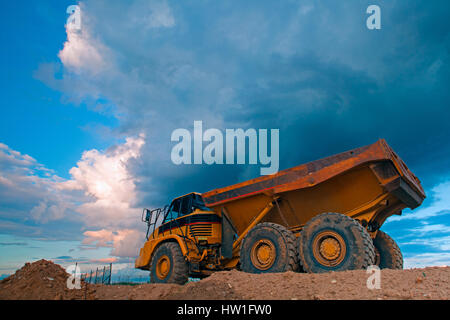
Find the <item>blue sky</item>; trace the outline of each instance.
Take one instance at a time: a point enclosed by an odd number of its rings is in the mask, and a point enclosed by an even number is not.
[[[9,45],[1,52],[4,58],[1,62],[2,76],[1,80],[2,92],[2,116],[0,120],[0,136],[8,140],[8,145],[32,155],[63,176],[68,177],[68,171],[79,158],[81,153],[85,150],[100,146],[105,148],[110,141],[106,142],[89,132],[89,124],[100,124],[115,126],[118,120],[93,111],[85,104],[75,105],[70,103],[64,98],[62,93],[51,89],[33,76],[41,63],[56,61],[58,52],[66,38],[64,26],[67,17],[65,13],[70,1],[56,1],[28,2],[20,1],[4,3],[5,10],[2,14],[2,40]]]
[[[66,31],[67,7],[78,1],[53,1],[17,1],[5,3],[0,23],[3,48],[1,52],[0,183],[0,274],[7,274],[34,258],[55,259],[65,265],[79,260],[89,268],[109,258],[127,270],[144,238],[145,227],[139,221],[140,208],[161,206],[175,196],[195,190],[201,192],[258,176],[259,166],[244,165],[226,166],[175,166],[170,160],[170,133],[177,128],[192,129],[194,120],[201,120],[207,128],[280,128],[280,170],[385,138],[421,180],[428,197],[420,208],[389,220],[382,228],[397,240],[404,254],[407,267],[450,264],[450,127],[449,10],[449,1],[282,1],[117,1],[89,0],[81,2],[81,31]],[[382,15],[382,30],[368,30],[366,8],[372,4],[380,5]]]

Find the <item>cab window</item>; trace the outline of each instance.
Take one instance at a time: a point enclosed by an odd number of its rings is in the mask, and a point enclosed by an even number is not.
[[[168,210],[166,216],[164,220],[164,224],[165,223],[177,218],[179,215],[180,209],[180,205],[181,199],[177,199],[173,201]]]
[[[193,212],[193,208],[192,195],[188,195],[188,196],[174,200],[168,210],[164,223],[191,213]]]
[[[192,201],[192,195],[190,195],[183,198],[182,197],[181,205],[179,213],[179,217],[182,216],[192,213],[192,209],[191,205]]]
[[[204,201],[200,195],[195,194],[193,195],[192,204],[192,211],[196,210],[194,209],[199,209],[203,211],[211,211],[211,209],[205,206],[205,205]]]

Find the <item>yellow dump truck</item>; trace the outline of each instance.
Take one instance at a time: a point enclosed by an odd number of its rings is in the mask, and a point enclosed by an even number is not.
[[[382,268],[403,269],[403,259],[399,248],[393,239],[379,229],[390,215],[400,215],[405,208],[413,209],[419,206],[426,196],[419,180],[383,139],[376,143],[305,164],[270,175],[203,193],[192,193],[176,198],[166,207],[152,210],[144,209],[142,219],[148,224],[147,239],[135,263],[135,268],[150,270],[150,281],[154,283],[185,283],[189,277],[205,277],[216,271],[236,269],[252,273],[299,271],[315,273],[359,269],[375,264]]]

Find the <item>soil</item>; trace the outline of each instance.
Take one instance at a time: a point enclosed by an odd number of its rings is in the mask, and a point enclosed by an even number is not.
[[[82,290],[68,290],[66,284],[68,275],[62,267],[49,261],[40,260],[31,264],[27,264],[13,275],[0,281],[0,299],[68,299],[131,300],[152,299],[189,300],[239,300],[243,299],[260,300],[269,300],[273,299],[282,300],[360,300],[384,300],[407,299],[432,300],[441,299],[448,300],[450,296],[450,267],[430,267],[422,269],[392,270],[381,270],[380,289],[367,289],[367,282],[370,275],[364,270],[360,270],[319,274],[311,274],[290,272],[273,274],[250,274],[234,270],[215,273],[209,277],[200,281],[190,282],[183,286],[172,284],[144,284],[132,286],[128,285],[94,285],[82,283]]]
[[[87,287],[85,283],[81,282],[81,289],[77,290],[69,290],[67,287],[67,280],[70,276],[62,267],[52,262],[43,259],[30,264],[26,263],[22,268],[18,270],[12,275],[0,281],[0,300],[57,300],[94,299],[92,288]]]

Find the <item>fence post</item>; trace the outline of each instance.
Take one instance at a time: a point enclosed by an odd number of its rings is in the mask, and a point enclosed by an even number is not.
[[[110,272],[109,281],[109,285],[111,285],[112,279],[112,263],[110,263]]]
[[[101,284],[104,284],[105,274],[105,270],[106,266],[104,266],[102,276]]]
[[[98,268],[97,266],[96,270],[95,281],[94,283],[97,284]]]

